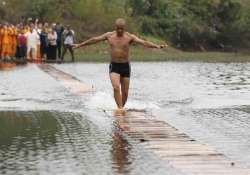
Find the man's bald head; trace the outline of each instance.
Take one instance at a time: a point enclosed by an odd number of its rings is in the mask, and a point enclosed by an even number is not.
[[[115,23],[116,31],[118,36],[123,36],[123,34],[125,30],[126,24],[126,20],[122,18],[120,18],[116,20]]]
[[[120,18],[116,20],[115,23],[116,26],[124,26],[125,28],[126,24],[126,20],[122,18]]]

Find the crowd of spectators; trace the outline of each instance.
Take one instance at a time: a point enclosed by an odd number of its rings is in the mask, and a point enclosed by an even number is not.
[[[50,23],[46,22],[42,23],[37,20],[33,22],[28,22],[28,24],[20,23],[16,25],[10,24],[8,23],[0,24],[0,60],[11,60],[15,59],[17,60],[40,61],[55,61],[57,60],[64,61],[64,57],[68,49],[71,55],[72,62],[75,60],[74,55],[73,47],[75,34],[69,25],[65,27],[59,23]]]

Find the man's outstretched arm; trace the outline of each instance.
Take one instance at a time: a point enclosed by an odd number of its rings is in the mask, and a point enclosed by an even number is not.
[[[132,35],[133,40],[132,41],[132,42],[143,45],[144,47],[151,48],[155,48],[159,49],[164,48],[169,46],[167,44],[163,45],[158,45],[153,43],[149,41],[144,40],[134,35]]]
[[[91,38],[79,44],[75,44],[74,43],[73,48],[78,48],[83,47],[89,45],[95,44],[99,42],[107,40],[109,35],[113,32],[109,32],[107,33],[106,33],[102,35],[94,37]]]

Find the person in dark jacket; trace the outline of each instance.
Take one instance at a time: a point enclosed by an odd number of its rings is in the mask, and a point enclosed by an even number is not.
[[[48,32],[47,34],[46,29],[47,28],[43,27],[41,32],[40,35],[40,44],[41,42],[40,48],[41,56],[42,60],[45,60],[47,58],[48,46]]]
[[[62,41],[62,37],[64,29],[61,25],[60,23],[57,23],[55,27],[55,28],[57,35],[57,47],[58,59],[60,59],[62,55],[61,56]]]
[[[26,58],[27,46],[27,37],[26,37],[23,29],[20,34],[18,36],[18,44],[16,57],[19,59],[24,59]]]

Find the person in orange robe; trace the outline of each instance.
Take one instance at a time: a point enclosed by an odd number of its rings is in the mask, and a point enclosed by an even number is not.
[[[12,53],[13,51],[12,50],[13,46],[12,37],[14,32],[11,26],[9,24],[8,29],[8,42],[9,42],[8,46],[8,50],[7,53],[8,51],[8,56],[7,57],[11,58],[12,57]]]
[[[2,34],[3,26],[1,24],[0,26],[0,61],[2,58],[2,37],[3,39]]]
[[[10,32],[7,25],[5,24],[2,30],[2,50],[1,55],[2,53],[1,57],[4,59],[9,59],[10,57],[9,53],[10,49],[9,50],[10,46],[10,38],[9,36]]]
[[[12,26],[12,30],[11,41],[11,57],[15,57],[16,56],[17,46],[17,38],[18,34],[17,29],[15,26]]]
[[[8,31],[9,29],[9,41],[10,45],[9,43],[8,53],[11,58],[13,57],[13,37],[14,31],[12,26],[9,26]]]

